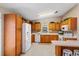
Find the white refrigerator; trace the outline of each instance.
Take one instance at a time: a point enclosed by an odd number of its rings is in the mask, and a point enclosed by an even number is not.
[[[24,53],[28,50],[30,49],[31,45],[31,24],[25,23],[23,23],[22,26],[22,52]]]

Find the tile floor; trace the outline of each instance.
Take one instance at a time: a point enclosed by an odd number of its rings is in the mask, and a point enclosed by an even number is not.
[[[51,45],[53,44],[41,43],[37,44],[39,43],[33,43],[31,47],[26,53],[21,55],[22,56],[54,56],[55,54],[55,46]]]

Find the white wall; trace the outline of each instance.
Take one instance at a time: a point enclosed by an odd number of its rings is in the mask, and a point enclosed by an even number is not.
[[[2,55],[2,23],[1,16],[1,12],[0,14],[0,55]]]
[[[67,13],[64,15],[63,19],[69,17],[77,17],[77,38],[79,41],[79,4],[77,5]],[[73,22],[73,24],[74,24],[74,23]]]

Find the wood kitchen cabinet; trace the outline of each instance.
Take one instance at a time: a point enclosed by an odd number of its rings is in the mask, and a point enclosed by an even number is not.
[[[62,22],[61,21],[61,26],[66,25],[68,25],[69,30],[76,31],[77,29],[77,18],[75,17],[71,17],[73,18],[69,18],[65,20]]]
[[[63,22],[62,20],[61,25],[61,26],[66,25],[64,20]]]
[[[16,27],[16,37],[17,35],[16,40],[16,53],[17,51],[16,55],[20,55],[21,52],[22,54],[22,45],[21,47],[22,43],[22,17],[21,16],[17,16]]]
[[[57,56],[61,56],[62,54],[61,48],[62,50],[61,46],[55,46],[55,55]]]
[[[41,30],[41,23],[39,22],[36,22],[32,23],[32,31],[35,32],[40,32]]]
[[[62,27],[63,25],[67,25],[68,24],[68,20],[63,20],[65,21],[61,22]]]
[[[53,31],[57,31],[55,29],[55,22],[50,22],[49,24],[49,28],[48,26],[49,30]]]
[[[31,26],[31,31],[34,32],[35,30],[35,23],[32,23]]]
[[[60,23],[58,22],[50,22],[49,24],[49,28],[48,26],[49,30],[54,31],[59,31],[60,29]]]
[[[55,22],[55,30],[58,31],[61,29],[60,25],[61,24],[57,22],[56,24]]]
[[[56,40],[58,40],[58,35],[41,35],[40,38],[40,42],[43,43],[51,43],[51,41]]]
[[[35,41],[35,35],[33,33],[31,36],[32,37],[31,40],[33,44]]]
[[[49,39],[49,35],[41,35],[41,36],[40,40],[41,38],[40,42],[43,43],[50,43],[52,41]]]
[[[70,30],[76,31],[77,29],[77,18],[71,18],[70,21]]]
[[[40,22],[36,22],[35,24],[35,28],[38,33],[41,29],[41,25]]]
[[[4,55],[7,56],[11,56],[20,55],[22,49],[22,45],[21,47],[22,44],[21,41],[22,43],[22,17],[18,16],[20,15],[12,14],[5,14],[4,17]]]
[[[58,35],[49,35],[49,38],[52,40],[50,41],[54,40],[58,40]]]
[[[58,56],[63,56],[63,50],[66,49],[73,51],[71,52],[74,53],[74,50],[79,50],[79,47],[77,46],[55,46],[55,55]],[[74,55],[72,54],[72,56],[76,56]]]

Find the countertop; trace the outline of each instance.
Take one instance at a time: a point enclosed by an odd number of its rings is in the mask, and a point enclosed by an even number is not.
[[[31,34],[38,35],[60,35],[57,33],[51,33],[47,32],[49,33],[43,33],[39,32],[37,33],[33,33]],[[77,38],[77,35],[69,37],[63,35],[64,38]]]
[[[45,35],[58,35],[58,33],[31,33],[34,34]]]
[[[58,46],[70,46],[75,47],[79,47],[79,41],[77,40],[78,41],[68,40],[66,41],[52,41],[52,44]]]

